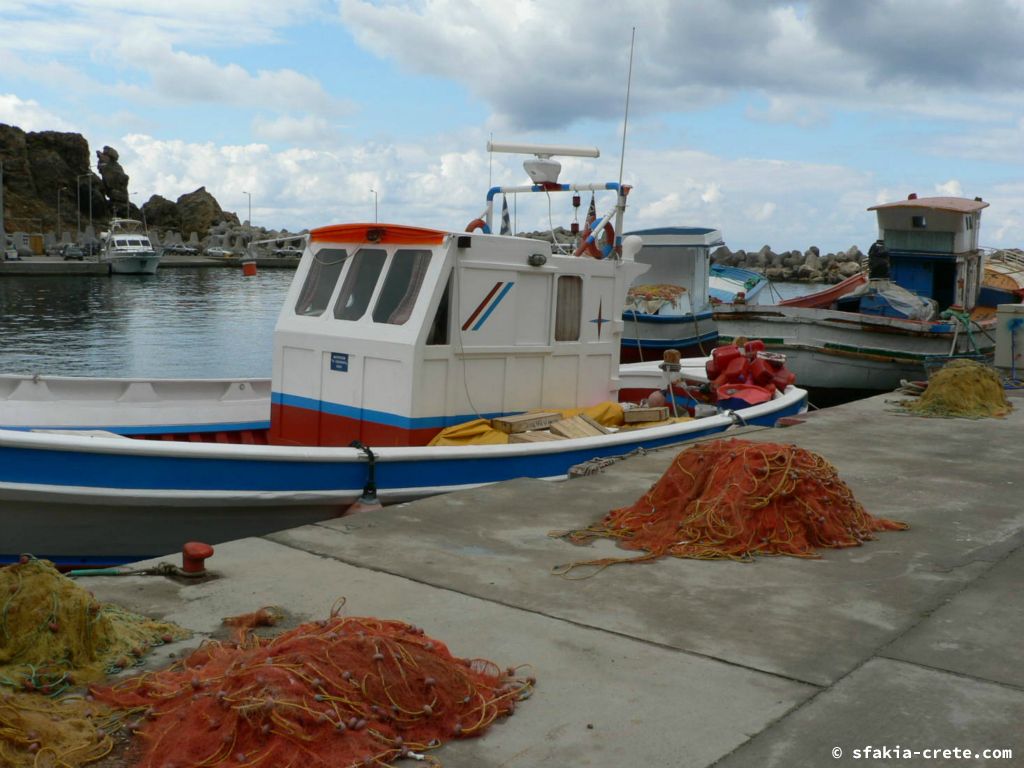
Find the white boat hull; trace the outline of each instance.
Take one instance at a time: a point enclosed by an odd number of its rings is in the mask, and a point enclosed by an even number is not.
[[[155,254],[132,256],[123,256],[109,260],[110,273],[114,274],[138,274],[151,275],[156,273],[160,260],[160,255]]]

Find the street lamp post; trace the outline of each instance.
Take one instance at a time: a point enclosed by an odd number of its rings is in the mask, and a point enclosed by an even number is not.
[[[368,190],[374,195],[374,222],[377,223],[378,221],[378,193],[373,189]]]
[[[91,173],[87,173],[76,176],[76,206],[77,210],[76,233],[79,243],[82,239],[81,226],[80,182],[80,178],[89,177],[89,191],[90,213],[90,227],[91,225]]]
[[[145,215],[144,211],[140,206],[139,209],[142,216],[142,222],[144,226],[144,229],[148,231],[148,226]],[[139,194],[138,192],[130,192],[130,198]],[[129,201],[128,213],[130,217],[130,207],[131,203]]]
[[[57,196],[57,233],[56,231],[58,245],[62,241],[61,227],[61,202],[62,192],[67,190],[67,186],[63,186],[58,189]]]
[[[243,194],[246,194],[248,197],[248,226],[251,232],[252,226],[252,221],[251,216],[252,206],[251,204],[252,200],[252,196],[250,192],[243,191]]]

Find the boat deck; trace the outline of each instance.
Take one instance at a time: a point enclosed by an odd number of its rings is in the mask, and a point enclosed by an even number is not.
[[[762,558],[751,564],[668,559],[640,565],[620,565],[578,582],[551,575],[553,565],[624,552],[605,542],[581,548],[548,537],[549,530],[582,527],[643,494],[676,455],[668,449],[630,457],[595,474],[559,483],[517,480],[220,545],[209,566],[220,578],[185,586],[157,577],[94,577],[87,581],[98,597],[183,624],[201,634],[221,633],[220,618],[272,604],[286,607],[290,624],[326,616],[336,598],[345,596],[347,614],[397,618],[422,626],[459,655],[490,658],[502,665],[532,664],[539,683],[533,697],[483,737],[449,744],[435,754],[447,768],[490,766],[811,766],[856,764],[1009,765],[1014,760],[853,760],[853,749],[899,745],[905,749],[1011,749],[1024,755],[1024,673],[1019,585],[1024,577],[1024,506],[1020,502],[1019,444],[1024,421],[1024,398],[1006,420],[925,419],[894,413],[889,394],[817,412],[786,430],[746,429],[742,436],[751,440],[792,442],[827,457],[870,513],[911,523],[910,531],[883,534],[860,548],[826,551],[822,559]],[[162,649],[179,652],[197,640]]]

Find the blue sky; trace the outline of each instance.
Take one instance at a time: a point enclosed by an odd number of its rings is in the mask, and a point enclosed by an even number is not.
[[[730,247],[839,250],[875,239],[875,223],[866,207],[909,194],[980,196],[991,203],[982,223],[982,244],[999,248],[1024,246],[1024,186],[1022,171],[1024,0],[886,0],[783,2],[771,0],[622,0],[605,9],[580,0],[489,1],[247,0],[83,0],[76,2],[0,0],[0,121],[26,129],[82,132],[94,152],[107,144],[119,150],[137,204],[155,193],[171,199],[205,185],[225,208],[246,217],[250,191],[255,225],[293,229],[372,218],[375,188],[381,220],[459,229],[481,212],[488,184],[522,184],[521,157],[487,154],[486,140],[599,146],[599,160],[563,158],[562,181],[605,181],[618,179],[631,28],[637,29],[624,181],[634,184],[628,228],[676,225],[719,227]],[[547,202],[517,200],[519,229],[547,227]],[[565,200],[555,197],[551,221],[567,226],[573,215]]]

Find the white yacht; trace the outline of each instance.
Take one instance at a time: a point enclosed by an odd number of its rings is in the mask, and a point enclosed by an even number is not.
[[[152,244],[142,223],[131,219],[113,219],[103,241],[101,260],[109,264],[111,274],[155,274],[161,257]]]

